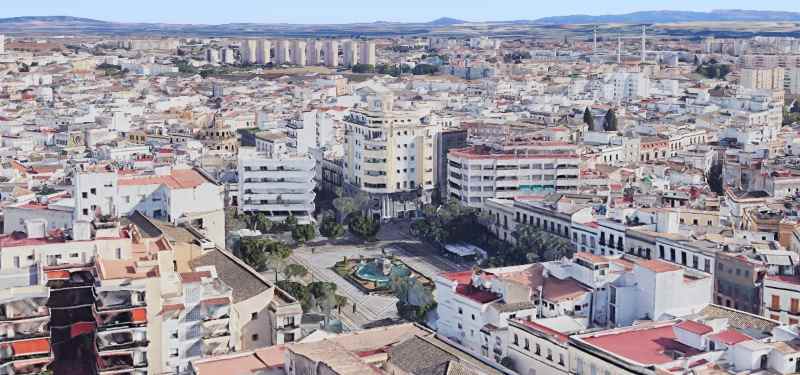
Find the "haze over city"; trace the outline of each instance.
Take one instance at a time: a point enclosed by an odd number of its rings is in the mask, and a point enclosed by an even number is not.
[[[355,0],[335,1],[309,0],[293,2],[238,0],[227,1],[223,4],[208,0],[202,0],[189,2],[184,0],[168,1],[144,0],[136,2],[136,6],[116,7],[99,0],[40,0],[24,2],[9,2],[3,5],[2,17],[37,16],[51,16],[62,15],[120,22],[162,22],[182,24],[191,23],[215,24],[241,22],[311,24],[333,24],[382,21],[403,22],[427,22],[440,17],[448,17],[470,21],[505,21],[577,14],[602,15],[657,10],[677,10],[710,11],[716,9],[751,9],[785,11],[798,11],[792,2],[781,0],[768,0],[755,3],[738,0],[728,1],[715,0],[697,1],[682,0],[645,2],[632,0],[605,2],[574,0],[552,2],[535,2],[520,0],[472,0],[464,1],[446,0],[434,1],[410,0],[402,2],[367,2]]]

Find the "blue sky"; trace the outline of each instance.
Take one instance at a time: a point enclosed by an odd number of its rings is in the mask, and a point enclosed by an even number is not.
[[[762,0],[757,2],[738,0],[653,0],[649,1],[639,0],[562,0],[556,1],[538,0],[357,0],[140,0],[125,2],[102,0],[0,0],[0,18],[19,16],[65,15],[115,21],[186,23],[200,23],[213,24],[235,22],[338,23],[384,21],[426,22],[444,16],[474,21],[495,20],[534,19],[547,16],[575,14],[609,14],[645,10],[688,10],[707,11],[713,9],[748,9],[800,11],[796,0]]]

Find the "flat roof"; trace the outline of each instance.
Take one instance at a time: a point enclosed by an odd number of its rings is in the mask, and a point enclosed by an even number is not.
[[[688,356],[699,354],[701,351],[681,343],[677,339],[673,329],[679,322],[672,322],[649,324],[600,332],[579,338],[584,342],[624,359],[645,365],[657,365],[671,362],[675,360],[669,352],[676,351]]]

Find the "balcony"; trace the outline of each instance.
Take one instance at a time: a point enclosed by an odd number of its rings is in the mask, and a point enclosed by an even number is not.
[[[129,351],[119,351],[119,352],[99,354],[97,361],[97,368],[100,373],[104,374],[139,368],[147,368],[148,365],[145,353],[144,352],[136,353]]]
[[[131,308],[145,305],[145,291],[119,290],[108,290],[106,291],[100,291],[97,293],[96,304],[98,311],[109,310],[115,310]]]
[[[46,316],[42,317],[39,317],[9,322],[4,322],[0,323],[0,342],[19,340],[23,339],[49,336],[49,327],[48,329],[49,318]]]
[[[50,357],[51,353],[50,341],[49,337],[44,337],[42,338],[37,338],[12,341],[0,344],[0,363],[5,363],[13,361],[33,359],[35,358]]]
[[[44,290],[45,296],[41,297],[34,297],[21,299],[0,305],[0,322],[7,321],[21,320],[41,317],[45,317],[49,315],[49,311],[46,305],[48,298],[46,295],[48,291]]]
[[[146,332],[144,328],[137,328],[137,329],[113,331],[107,332],[98,332],[96,338],[96,344],[98,351],[116,350],[127,349],[137,347],[146,347],[150,342],[146,339]]]
[[[97,313],[98,329],[100,330],[119,327],[131,327],[145,324],[147,323],[146,308],[135,308],[128,310],[110,311]]]

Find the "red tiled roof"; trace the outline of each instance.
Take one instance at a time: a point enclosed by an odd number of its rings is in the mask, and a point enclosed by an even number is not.
[[[211,277],[211,273],[208,271],[202,271],[200,272],[185,272],[179,274],[180,278],[183,283],[189,283],[200,282],[205,276],[206,278]]]
[[[673,357],[666,351],[675,350],[690,356],[699,354],[700,351],[677,341],[673,328],[677,323],[673,322],[666,324],[652,324],[636,326],[618,330],[605,331],[583,338],[583,341],[622,358],[637,362],[644,365],[659,364],[673,362]]]
[[[702,323],[697,322],[690,320],[686,320],[676,325],[676,327],[695,334],[700,335],[704,335],[708,333],[713,332],[713,329],[709,326]]]
[[[583,259],[592,263],[597,264],[609,263],[609,260],[607,258],[599,256],[586,252],[578,252],[574,255],[577,257]]]
[[[156,176],[144,176],[120,179],[118,185],[123,186],[154,185],[165,185],[172,189],[182,189],[195,188],[208,181],[201,175],[201,174],[193,170],[173,170],[170,175]]]
[[[469,284],[461,284],[456,287],[456,293],[479,303],[484,304],[499,299],[500,295],[490,291],[476,288]]]
[[[442,273],[441,275],[446,278],[459,284],[467,284],[471,283],[473,272],[471,271],[465,271],[461,272],[454,272]]]
[[[209,305],[229,305],[231,300],[227,297],[220,297],[218,298],[213,298],[207,299],[202,301],[202,303]]]
[[[637,263],[639,265],[652,271],[656,273],[671,272],[681,270],[681,267],[664,261],[654,259],[652,260],[644,260]]]
[[[733,330],[724,330],[717,333],[709,336],[709,340],[718,341],[730,346],[730,345],[734,345],[740,342],[747,341],[751,340],[752,338],[740,332]]]

